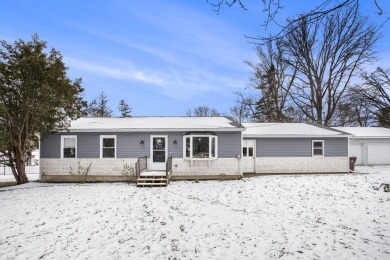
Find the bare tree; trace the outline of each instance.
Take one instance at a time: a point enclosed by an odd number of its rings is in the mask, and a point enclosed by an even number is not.
[[[378,28],[359,15],[359,6],[357,4],[344,9],[339,9],[326,16],[322,19],[311,23],[303,21],[298,28],[292,27],[290,32],[284,40],[284,44],[290,56],[288,62],[298,70],[297,79],[291,91],[291,97],[294,102],[309,120],[321,124],[329,125],[330,122],[336,110],[338,103],[349,85],[352,79],[359,71],[365,63],[373,61],[376,57],[373,48],[380,36],[378,32]]]
[[[274,42],[270,41],[266,46],[260,46],[256,48],[256,53],[259,60],[257,63],[246,61],[245,63],[249,65],[252,69],[252,74],[250,85],[260,91],[260,97],[256,104],[256,117],[265,122],[281,122],[290,121],[293,119],[286,116],[286,109],[289,108],[289,96],[290,90],[294,82],[297,72],[296,68],[285,61],[288,57],[279,41]]]
[[[283,0],[261,0],[262,12],[265,14],[264,25],[266,29],[271,24],[273,24],[280,28],[278,33],[271,37],[264,37],[260,36],[254,37],[247,37],[250,39],[256,41],[256,43],[267,42],[273,40],[282,38],[291,32],[291,28],[299,28],[302,23],[315,23],[329,15],[345,8],[349,8],[352,6],[359,6],[364,0],[346,0],[340,1],[324,0],[318,4],[315,8],[302,12],[297,18],[288,20],[285,24],[277,21],[278,14],[283,7]],[[213,11],[219,14],[223,6],[226,6],[230,7],[238,5],[242,10],[247,10],[246,0],[205,0],[213,6]],[[376,8],[376,13],[378,17],[383,15],[385,13],[382,7],[381,1],[375,0],[370,0]],[[389,18],[388,16],[384,22],[386,22]]]
[[[250,121],[250,114],[249,114],[247,109],[246,109],[245,105],[237,103],[237,104],[230,108],[230,112],[231,116],[232,117],[237,121],[241,123],[245,121]]]
[[[371,110],[374,114],[376,119],[376,123],[381,126],[390,128],[390,70],[385,70],[379,66],[375,71],[369,74],[366,72],[361,75],[361,76],[364,81],[363,85],[358,85],[353,88],[353,91],[360,97],[372,103],[373,108]]]
[[[247,95],[241,92],[237,92],[235,93],[237,96],[236,105],[230,108],[230,111],[233,118],[237,119],[240,123],[243,122],[260,122],[262,118],[258,118],[259,114],[256,113],[256,103],[258,99],[258,98],[252,95]]]
[[[211,108],[207,106],[199,106],[192,109],[187,109],[186,114],[186,116],[195,116],[199,117],[216,116],[221,116],[221,112],[220,114],[216,109]]]
[[[364,97],[360,95],[355,93],[355,88],[360,88],[360,86],[358,86],[349,89],[346,94],[342,97],[337,105],[335,113],[333,117],[329,123],[332,126],[353,126],[366,127],[375,125],[375,116],[373,112],[373,105],[371,101]]]

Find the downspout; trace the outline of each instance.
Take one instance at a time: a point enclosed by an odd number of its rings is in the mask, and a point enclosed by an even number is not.
[[[240,154],[237,155],[238,163],[238,171],[240,178],[243,178],[243,173],[241,167],[241,162],[243,155],[243,148],[242,150],[243,144],[243,131],[240,132],[241,137]]]
[[[349,169],[350,167],[349,168],[350,160],[350,137],[348,137],[347,141],[348,139],[348,147],[347,145],[348,149],[347,153],[348,157],[348,170],[347,173],[349,173],[352,171]]]
[[[348,137],[348,173],[354,172],[350,169],[349,170],[350,166],[349,168],[350,162],[350,137]],[[352,140],[355,140],[355,135],[353,135],[352,138]]]

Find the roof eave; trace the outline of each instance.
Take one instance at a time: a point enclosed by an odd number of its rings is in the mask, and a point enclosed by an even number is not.
[[[353,135],[353,138],[356,139],[390,139],[390,136],[359,136]]]
[[[245,134],[244,132],[243,137],[246,138],[244,137],[259,138],[331,138],[354,137],[351,135],[344,134],[338,135],[296,135],[290,135],[280,134],[276,135],[264,134]]]
[[[201,132],[208,131],[230,132],[244,131],[246,129],[244,128],[240,128],[236,127],[238,128],[168,128],[170,129],[162,128],[113,128],[85,129],[69,129],[61,131],[59,132],[178,132],[199,131],[203,131]]]

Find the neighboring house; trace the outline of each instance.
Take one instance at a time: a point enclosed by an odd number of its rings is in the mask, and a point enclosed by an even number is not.
[[[40,165],[41,181],[72,181],[77,180],[78,167],[86,168],[91,165],[88,174],[94,181],[114,181],[127,180],[122,173],[126,166],[134,167],[139,157],[148,156],[148,171],[158,171],[165,170],[167,158],[173,156],[172,165],[173,179],[211,179],[215,178],[236,179],[242,175],[241,165],[240,165],[242,133],[245,129],[241,124],[228,117],[129,117],[125,118],[81,118],[71,123],[71,127],[66,131],[53,133],[41,143]]]
[[[270,173],[334,173],[341,172],[345,173],[349,170],[348,147],[348,139],[351,135],[344,132],[320,126],[303,123],[243,123],[246,129],[243,134],[243,172]]]
[[[348,172],[348,139],[351,135],[338,130],[302,123],[248,123],[243,125],[228,117],[129,117],[127,118],[82,118],[72,122],[70,128],[66,131],[53,133],[40,144],[40,172],[42,181],[79,181],[77,174],[84,171],[90,166],[88,175],[91,181],[120,181],[128,179],[122,172],[130,167],[134,169],[138,158],[147,156],[147,171],[164,171],[167,164],[167,158],[172,156],[172,179],[236,179],[241,177],[244,172],[264,174],[273,173],[329,173]]]
[[[352,134],[353,136],[350,140],[350,156],[356,156],[357,158],[356,165],[390,165],[390,129],[386,128],[378,127],[334,127],[334,129],[340,130]]]

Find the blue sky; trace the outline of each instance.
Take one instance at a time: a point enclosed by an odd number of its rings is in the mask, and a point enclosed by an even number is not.
[[[97,0],[73,1],[34,1],[2,0],[0,4],[2,12],[0,19],[0,39],[11,42],[20,38],[29,40],[34,33],[38,33],[41,39],[62,53],[66,65],[69,69],[68,74],[72,79],[82,77],[85,90],[84,98],[89,101],[96,97],[102,90],[108,95],[110,107],[114,110],[114,114],[118,116],[117,106],[120,99],[124,99],[133,109],[132,116],[145,116],[184,115],[187,109],[200,105],[206,105],[216,109],[220,112],[229,112],[229,108],[235,104],[236,97],[234,92],[247,90],[251,69],[242,61],[247,60],[256,61],[254,46],[243,36],[269,35],[272,31],[272,26],[266,31],[262,26],[264,19],[260,0],[246,0],[248,11],[244,11],[237,6],[230,8],[224,7],[218,16],[213,12],[211,6],[204,0],[183,1],[179,0],[155,0],[135,1],[117,0],[103,1]],[[388,21],[383,28],[384,36],[378,44],[378,49],[381,59],[371,67],[380,65],[390,69],[390,53],[388,47],[390,26]],[[305,11],[316,3],[302,0],[292,2],[285,0],[284,7],[277,18],[281,21],[291,15]],[[367,0],[364,9],[367,15],[375,17],[373,1]],[[386,0],[380,0],[386,17],[390,14],[390,3]]]

